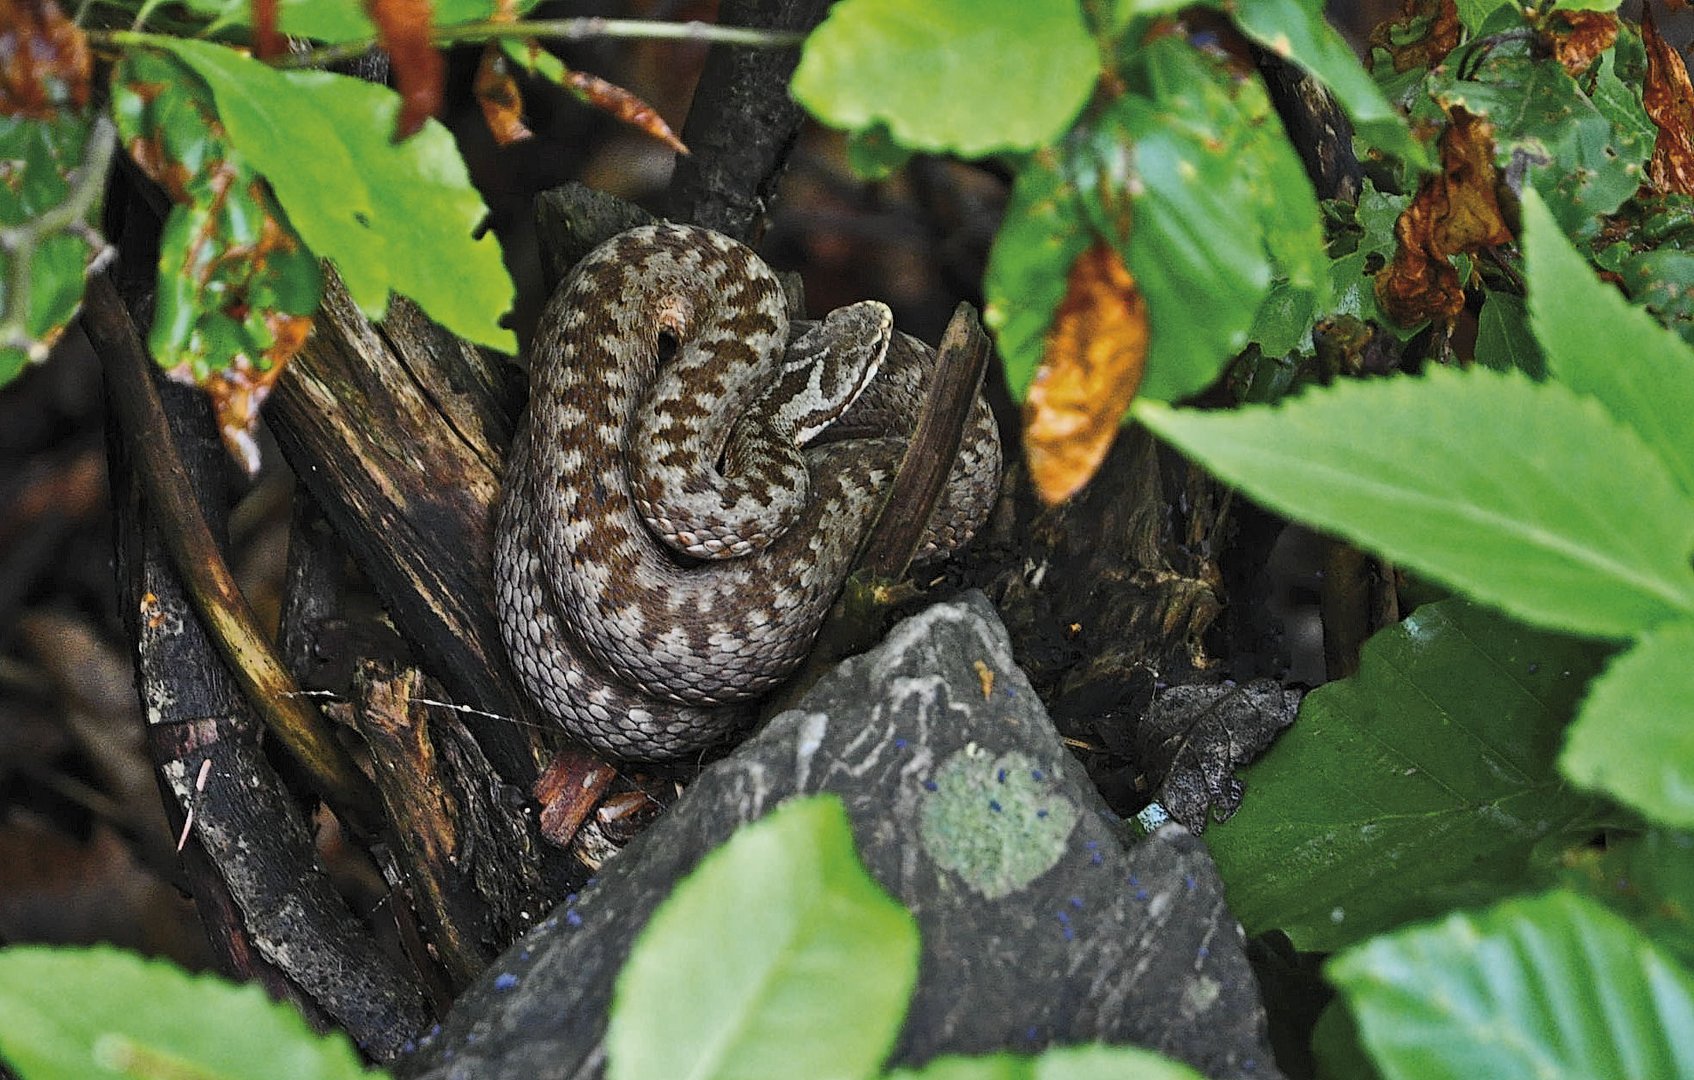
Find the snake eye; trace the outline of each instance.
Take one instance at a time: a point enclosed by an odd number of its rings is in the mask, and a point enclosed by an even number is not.
[[[678,335],[674,330],[667,326],[658,328],[656,336],[656,345],[658,356],[658,360],[661,365],[670,362],[674,357],[677,351],[679,343]]]

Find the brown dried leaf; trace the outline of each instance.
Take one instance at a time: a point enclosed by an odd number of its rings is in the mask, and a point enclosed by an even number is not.
[[[445,67],[443,58],[432,42],[433,8],[431,0],[364,0],[365,12],[377,27],[379,44],[390,55],[397,89],[402,99],[402,108],[397,118],[394,139],[398,142],[415,133],[441,106]]]
[[[1148,346],[1147,308],[1132,275],[1111,246],[1098,242],[1076,259],[1069,273],[1065,298],[1059,305],[1047,336],[1043,361],[1031,382],[1024,408],[1024,444],[1031,477],[1042,500],[1050,505],[1064,501],[1088,482],[1104,458],[1143,376]]]
[[[0,0],[0,115],[49,119],[66,107],[80,109],[88,103],[91,58],[83,32],[66,18],[55,0]]]
[[[1294,723],[1302,697],[1300,690],[1288,689],[1275,680],[1260,678],[1244,683],[1175,685],[1158,693],[1142,719],[1132,727],[1136,761],[1148,778],[1160,803],[1178,821],[1198,835],[1211,820],[1226,822],[1239,807],[1245,790],[1234,771],[1262,754],[1279,733]]]
[[[505,146],[534,136],[523,122],[524,103],[518,86],[511,72],[507,61],[498,44],[491,43],[484,50],[474,79],[473,90],[486,122],[498,146]]]
[[[1390,317],[1407,326],[1428,318],[1450,323],[1464,307],[1463,283],[1447,257],[1512,241],[1501,211],[1497,191],[1499,180],[1493,161],[1493,125],[1456,107],[1439,143],[1441,170],[1424,180],[1416,197],[1396,222],[1397,251],[1394,260],[1375,277],[1375,289],[1379,305]]]
[[[1694,194],[1694,91],[1685,62],[1657,31],[1649,7],[1644,9],[1642,28],[1648,63],[1643,92],[1645,109],[1659,130],[1648,166],[1648,180],[1662,192]]]
[[[251,13],[255,56],[260,59],[269,59],[283,53],[288,46],[279,29],[279,0],[251,0]]]
[[[1543,35],[1549,48],[1569,74],[1575,77],[1584,73],[1601,54],[1615,43],[1619,30],[1619,20],[1614,13],[1595,11],[1569,11],[1560,9],[1553,12],[1548,22],[1543,25]]]
[[[681,154],[689,154],[687,148],[652,107],[628,90],[595,76],[572,69],[565,74],[565,85],[583,102],[606,111],[622,122],[632,125],[664,143]]]
[[[1388,52],[1396,72],[1433,67],[1459,44],[1463,27],[1454,0],[1403,0],[1401,20],[1379,24],[1370,37],[1370,45]],[[1423,32],[1414,37],[1415,25],[1425,20]]]

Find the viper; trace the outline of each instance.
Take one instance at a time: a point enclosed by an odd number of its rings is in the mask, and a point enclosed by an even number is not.
[[[542,314],[530,354],[531,394],[510,454],[497,524],[496,591],[502,634],[519,681],[539,706],[577,739],[616,759],[663,762],[696,754],[744,729],[754,700],[788,677],[804,658],[849,571],[915,424],[934,365],[933,350],[893,328],[889,308],[872,300],[838,309],[819,322],[789,321],[778,277],[751,250],[726,236],[698,227],[662,223],[630,230],[597,247],[575,267]],[[1002,453],[991,413],[978,398],[946,490],[929,525],[920,558],[933,558],[964,544],[984,521],[998,490]]]

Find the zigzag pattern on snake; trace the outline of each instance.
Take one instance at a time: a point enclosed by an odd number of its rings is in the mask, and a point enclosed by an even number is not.
[[[780,284],[766,265],[743,245],[707,229],[668,224],[635,228],[600,245],[575,268],[543,313],[531,357],[531,398],[512,447],[497,528],[496,581],[502,636],[525,691],[575,738],[616,759],[663,761],[693,755],[737,733],[752,716],[748,702],[778,684],[803,660],[853,561],[917,418],[935,356],[927,346],[892,330],[889,309],[872,301],[837,310],[820,323],[788,322]],[[932,557],[964,543],[985,518],[998,489],[1001,455],[992,416],[979,398],[942,502],[928,528],[925,550]]]

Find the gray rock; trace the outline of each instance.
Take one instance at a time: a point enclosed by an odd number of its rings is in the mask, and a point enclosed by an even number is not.
[[[398,1069],[400,1076],[448,1080],[543,1080],[600,1075],[605,1064],[601,1040],[611,986],[632,939],[677,880],[736,829],[796,793],[831,791],[845,800],[865,866],[917,916],[924,942],[920,979],[892,1064],[918,1065],[940,1054],[1037,1050],[1048,1045],[1095,1041],[1141,1044],[1188,1062],[1211,1077],[1277,1077],[1255,984],[1209,857],[1200,841],[1174,825],[1140,841],[1105,806],[1062,744],[1012,655],[1006,633],[985,597],[971,593],[958,602],[937,605],[899,624],[879,648],[845,662],[732,756],[708,768],[666,816],[606,867],[595,885],[554,913],[489,970],[455,1007],[442,1029]]]

